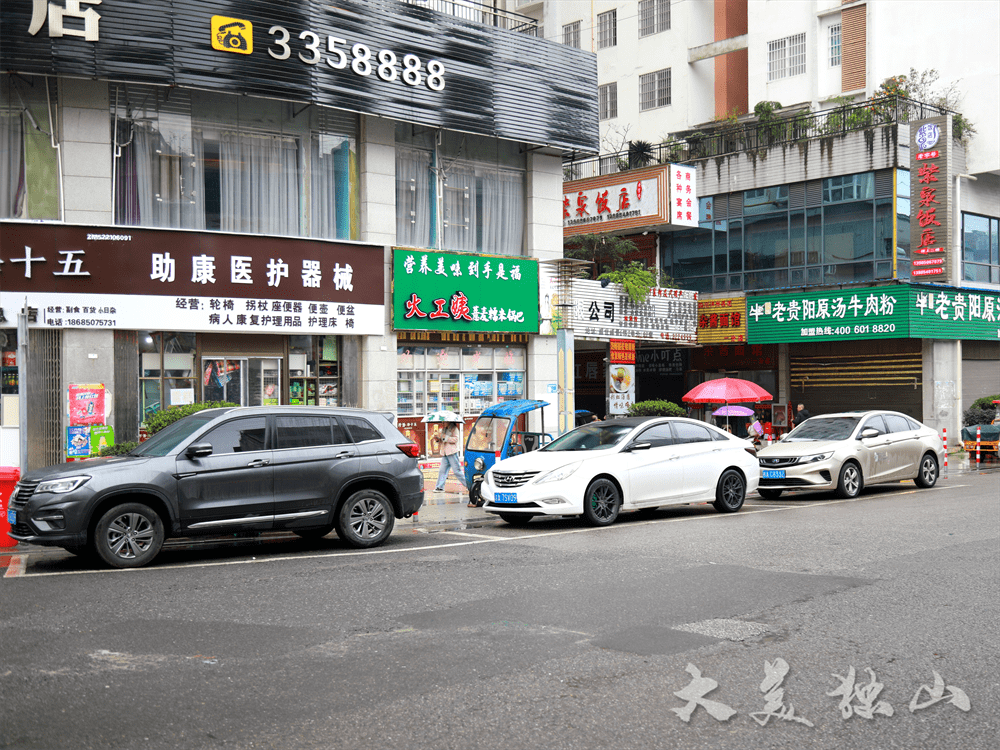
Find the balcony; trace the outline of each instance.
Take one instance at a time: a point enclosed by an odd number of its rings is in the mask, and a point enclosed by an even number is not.
[[[833,137],[883,126],[906,124],[913,120],[948,114],[948,110],[901,97],[887,97],[816,112],[803,111],[789,115],[774,117],[765,122],[757,120],[737,125],[710,125],[701,130],[684,131],[647,150],[634,148],[637,142],[632,142],[632,148],[588,159],[564,161],[564,180],[568,181],[623,172],[659,163],[688,163],[701,159],[766,150],[772,147]]]
[[[471,0],[400,0],[409,4],[428,8],[441,13],[482,24],[533,36],[538,36],[538,22],[532,18]],[[525,4],[518,1],[518,6]]]

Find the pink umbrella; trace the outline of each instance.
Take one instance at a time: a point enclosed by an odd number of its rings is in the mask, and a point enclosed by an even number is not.
[[[681,397],[684,402],[712,404],[716,403],[752,403],[772,400],[772,395],[756,384],[750,381],[734,378],[721,378],[703,382]]]
[[[682,401],[694,403],[751,403],[773,400],[772,395],[756,384],[750,381],[734,378],[720,378],[701,383],[682,397]]]

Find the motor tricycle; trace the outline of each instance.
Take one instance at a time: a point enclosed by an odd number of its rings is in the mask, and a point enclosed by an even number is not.
[[[552,441],[552,436],[544,431],[544,418],[542,410],[549,403],[541,400],[519,399],[499,403],[484,409],[470,430],[465,444],[464,465],[466,484],[469,489],[469,503],[480,507],[483,503],[480,488],[487,470],[504,458],[537,449]],[[537,432],[519,428],[519,417],[540,409],[541,430]]]

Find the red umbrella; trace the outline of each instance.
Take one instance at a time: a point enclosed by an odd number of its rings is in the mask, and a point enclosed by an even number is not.
[[[734,378],[720,378],[701,383],[682,397],[682,401],[694,403],[750,403],[773,400],[772,395],[756,384],[750,381]]]

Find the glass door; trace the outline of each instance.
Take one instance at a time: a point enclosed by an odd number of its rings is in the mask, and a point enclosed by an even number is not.
[[[281,384],[279,358],[203,358],[202,365],[203,401],[223,401],[245,406],[276,405],[280,404]]]

